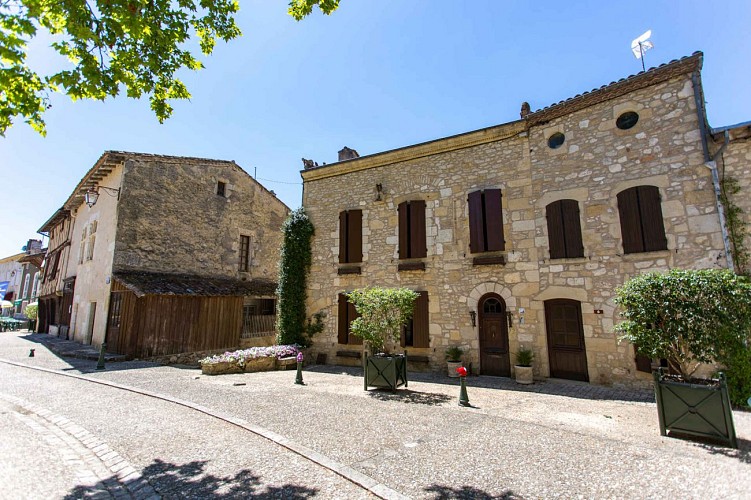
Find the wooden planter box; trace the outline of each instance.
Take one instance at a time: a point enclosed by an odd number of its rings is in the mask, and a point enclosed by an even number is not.
[[[242,373],[243,369],[235,363],[229,362],[220,362],[216,363],[205,363],[201,364],[201,369],[203,374],[208,375],[215,375],[235,373]]]
[[[246,360],[245,365],[244,371],[248,373],[252,372],[269,371],[275,370],[276,366],[276,356],[270,357],[265,357],[250,359]]]
[[[368,356],[366,352],[363,360],[364,374],[364,390],[368,391],[368,387],[387,388],[393,391],[402,386],[407,387],[408,383],[407,378],[407,355],[405,351],[405,354],[388,356]]]
[[[653,373],[655,382],[655,392],[661,435],[666,436],[668,431],[689,436],[695,436],[715,440],[733,448],[738,448],[725,376],[722,372],[714,385],[693,384],[675,381],[665,377],[661,368]]]

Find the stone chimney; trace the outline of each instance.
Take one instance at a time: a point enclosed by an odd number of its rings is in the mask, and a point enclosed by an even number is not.
[[[33,254],[41,252],[42,248],[42,240],[31,239],[27,241],[26,249],[26,253],[30,255],[31,254]]]
[[[521,106],[521,108],[520,117],[523,119],[527,117],[531,112],[530,106],[528,102],[523,102]]]
[[[349,148],[345,146],[343,149],[338,152],[338,161],[343,161],[357,158],[360,156],[356,150]]]

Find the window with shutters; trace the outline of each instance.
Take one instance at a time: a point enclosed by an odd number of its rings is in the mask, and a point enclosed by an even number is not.
[[[426,204],[424,200],[403,201],[398,207],[399,235],[399,259],[425,258],[427,254],[426,239],[426,222],[425,218]]]
[[[400,345],[403,347],[429,348],[429,327],[428,292],[422,291],[418,291],[418,297],[415,301],[414,307],[413,316],[402,328]]]
[[[240,241],[239,270],[243,272],[249,271],[250,263],[250,236],[244,235],[240,235]]]
[[[352,334],[350,328],[352,321],[358,317],[354,304],[350,303],[346,294],[338,294],[338,343],[342,344],[359,345],[363,343],[362,339]]]
[[[661,207],[659,191],[656,186],[637,186],[620,192],[617,196],[624,252],[625,254],[644,252],[667,250],[667,244]]]
[[[503,231],[503,221],[501,203],[502,197],[500,189],[487,189],[482,191],[477,191],[470,193],[468,198],[470,233],[470,253],[479,253],[505,250],[505,243]]]
[[[339,263],[343,264],[358,263],[362,262],[362,210],[347,210],[340,213],[339,250]]]
[[[584,257],[580,222],[579,203],[575,200],[565,199],[553,202],[546,207],[546,213],[548,233],[550,257],[552,259]]]

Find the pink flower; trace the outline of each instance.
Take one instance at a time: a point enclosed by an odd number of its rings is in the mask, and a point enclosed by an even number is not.
[[[465,367],[461,366],[457,368],[456,367],[456,372],[458,373],[460,377],[466,377],[467,375],[467,370]]]
[[[298,363],[302,363],[304,358],[302,351],[297,354],[297,361]]]

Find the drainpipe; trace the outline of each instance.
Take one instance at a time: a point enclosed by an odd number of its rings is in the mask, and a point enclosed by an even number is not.
[[[712,178],[721,231],[725,252],[727,268],[735,272],[735,270],[729,236],[726,224],[725,210],[721,200],[721,187],[716,160],[723,152],[729,141],[729,136],[727,131],[725,131],[725,142],[718,152],[713,156],[709,154],[707,124],[702,96],[703,94],[701,88],[698,71],[692,72],[692,81],[700,131],[705,166],[710,169]]]

